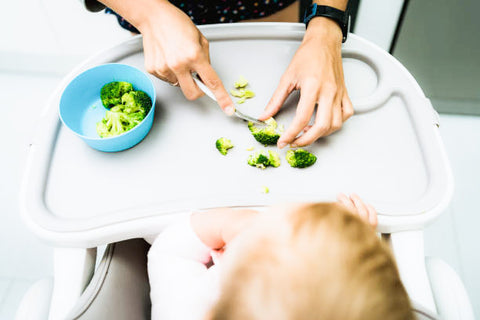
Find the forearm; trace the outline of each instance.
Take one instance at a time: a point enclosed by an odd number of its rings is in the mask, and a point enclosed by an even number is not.
[[[134,1],[126,0],[98,0],[102,3],[117,13],[138,29],[141,31],[144,26],[150,23],[150,19],[158,18],[158,17],[172,9],[173,5],[167,0],[138,0]]]

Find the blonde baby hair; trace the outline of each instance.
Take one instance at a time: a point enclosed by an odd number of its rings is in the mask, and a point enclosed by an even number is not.
[[[337,203],[313,203],[294,207],[286,214],[273,215],[237,238],[230,251],[227,249],[224,259],[225,264],[221,282],[221,296],[211,311],[210,318],[214,320],[291,320],[295,319],[306,320],[314,319],[331,320],[358,320],[413,319],[410,302],[402,283],[392,254],[388,246],[380,240],[372,227]]]

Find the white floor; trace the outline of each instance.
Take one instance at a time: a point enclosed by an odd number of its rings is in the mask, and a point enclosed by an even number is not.
[[[52,249],[39,241],[29,232],[20,220],[17,197],[22,171],[28,148],[29,139],[34,128],[42,124],[35,121],[42,108],[42,104],[59,82],[60,77],[37,74],[14,74],[2,73],[0,77],[0,100],[3,106],[3,122],[0,128],[2,155],[0,169],[0,212],[2,219],[0,226],[0,320],[13,319],[20,299],[27,289],[35,280],[52,275]],[[441,115],[441,131],[451,162],[456,182],[456,189],[453,202],[449,210],[435,223],[426,229],[426,250],[428,255],[443,258],[459,273],[468,289],[477,317],[480,317],[480,271],[480,233],[477,229],[480,224],[480,206],[478,202],[479,192],[480,170],[477,166],[480,162],[480,118],[461,116]]]

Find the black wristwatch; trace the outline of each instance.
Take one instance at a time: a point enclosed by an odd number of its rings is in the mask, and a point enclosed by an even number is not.
[[[331,19],[338,23],[342,31],[343,36],[342,43],[346,41],[349,28],[350,21],[349,17],[346,12],[335,8],[334,7],[319,5],[315,3],[309,6],[306,11],[304,18],[304,22],[307,28],[310,20],[316,17],[326,17]]]

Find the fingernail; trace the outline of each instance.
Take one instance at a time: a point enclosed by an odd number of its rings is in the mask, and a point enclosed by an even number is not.
[[[225,108],[225,113],[230,116],[234,114],[235,110],[236,109],[232,106],[229,106]]]
[[[291,144],[290,146],[291,148],[295,148],[299,146],[296,144]]]
[[[278,144],[278,148],[282,149],[283,148],[288,144],[284,142],[279,142]]]

